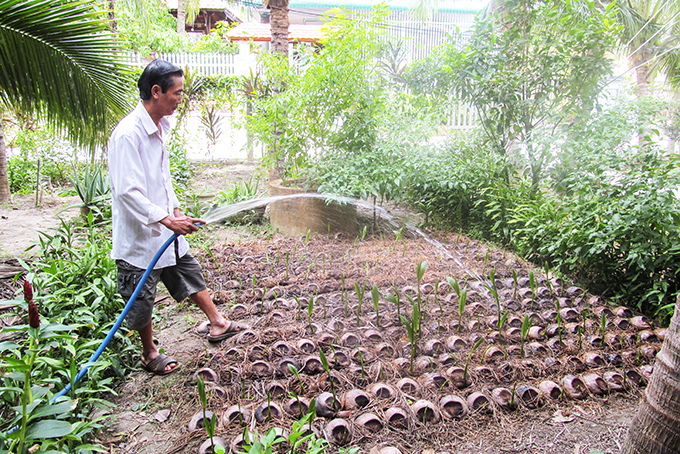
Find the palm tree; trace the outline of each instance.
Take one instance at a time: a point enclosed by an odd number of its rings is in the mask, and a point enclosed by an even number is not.
[[[289,18],[288,12],[289,0],[265,0],[265,6],[271,10],[270,22],[271,30],[271,51],[279,53],[288,57],[288,50],[289,42],[288,38]]]
[[[680,375],[680,294],[676,303],[675,312],[661,350],[657,356],[652,377],[638,408],[637,413],[630,428],[628,438],[621,454],[668,454],[680,452],[680,391],[680,383],[678,379]]]
[[[104,144],[114,122],[128,110],[129,74],[118,56],[122,48],[110,32],[107,18],[109,5],[79,0],[0,0],[0,103],[29,115],[40,114],[48,122],[64,132],[77,144],[92,147]],[[5,142],[0,124],[0,202],[9,199]]]
[[[680,54],[680,3],[676,0],[629,0],[618,3],[617,14],[617,21],[623,25],[620,48],[630,60],[632,66],[636,73],[637,97],[648,96],[650,79],[659,70],[664,72],[672,83],[678,85],[678,79]]]

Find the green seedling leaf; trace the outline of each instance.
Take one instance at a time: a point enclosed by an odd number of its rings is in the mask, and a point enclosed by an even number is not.
[[[58,420],[41,420],[30,426],[26,434],[26,439],[31,440],[57,438],[64,437],[70,434],[73,430],[73,426],[69,422]]]
[[[460,297],[460,293],[461,291],[460,287],[459,282],[456,277],[447,277],[447,281],[457,295]]]

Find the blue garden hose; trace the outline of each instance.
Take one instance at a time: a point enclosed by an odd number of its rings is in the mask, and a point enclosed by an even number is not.
[[[96,351],[83,366],[73,381],[73,384],[77,383],[85,374],[91,365],[97,360],[117,331],[131,308],[142,288],[156,264],[169,245],[173,243],[179,235],[175,233],[163,244],[151,261],[141,279],[115,323]],[[61,391],[51,398],[49,402],[52,403],[60,397],[65,395],[71,388],[71,383],[68,383]],[[203,225],[199,223],[195,225]]]

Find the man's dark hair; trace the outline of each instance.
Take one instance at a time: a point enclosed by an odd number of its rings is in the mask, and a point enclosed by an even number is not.
[[[167,61],[160,59],[156,59],[147,65],[138,81],[138,85],[140,92],[140,96],[142,100],[149,100],[151,97],[151,90],[154,85],[159,85],[163,94],[173,85],[173,79],[178,76],[183,77],[183,72],[181,68]]]

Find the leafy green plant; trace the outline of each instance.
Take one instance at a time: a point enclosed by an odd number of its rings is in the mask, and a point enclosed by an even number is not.
[[[333,397],[333,402],[336,403],[336,398],[335,381],[331,374],[330,370],[330,366],[324,352],[321,348],[319,351],[319,356],[323,367],[327,375],[327,379],[330,384]]]
[[[379,328],[380,326],[380,322],[379,301],[379,292],[378,288],[376,284],[373,284],[372,289],[371,288],[373,306],[376,313],[376,324]]]
[[[497,287],[495,275],[495,271],[492,269],[490,272],[490,279],[491,285],[484,283],[483,286],[488,289],[496,302],[497,310],[497,315],[498,329],[501,330],[502,326],[504,320],[501,320],[504,318],[501,313],[501,306],[500,299]],[[505,316],[507,319],[507,311]]]
[[[94,165],[87,168],[80,174],[74,166],[74,175],[69,178],[81,201],[80,204],[69,207],[80,207],[88,210],[96,209],[99,214],[103,214],[108,204],[110,197],[110,188],[108,183],[108,179],[105,175],[101,166]]]
[[[305,392],[304,383],[302,382],[298,369],[292,364],[288,364],[288,369],[294,374],[297,379],[300,386],[301,392],[303,395]]]
[[[214,454],[225,454],[225,449],[220,445],[215,445],[213,440],[217,423],[216,416],[214,412],[210,418],[207,417],[207,399],[204,382],[200,374],[197,379],[197,387],[200,401],[202,406],[204,426],[206,430],[207,434],[211,441],[211,448]]]
[[[463,378],[463,382],[467,384],[468,371],[469,363],[471,359],[473,354],[478,348],[480,346],[484,339],[483,337],[480,337],[475,343],[471,349],[467,357],[465,364]]]
[[[421,317],[419,305],[410,295],[407,295],[412,307],[411,320],[407,319],[404,315],[400,315],[400,318],[407,331],[407,335],[410,343],[410,371],[413,372],[413,366],[414,360],[417,354],[418,345],[420,334],[420,325]]]
[[[361,313],[365,289],[365,281],[360,286],[358,282],[354,283],[355,290],[357,294],[358,299],[358,303],[356,319],[357,326],[360,326],[361,323],[360,316]]]
[[[312,315],[314,307],[314,297],[310,295],[307,307],[308,325],[312,334],[314,333],[314,328],[312,322]]]
[[[399,293],[396,288],[395,286],[393,289],[393,293],[388,293],[385,297],[386,300],[391,303],[395,305],[397,309],[397,317],[399,318],[401,317],[400,308],[400,297]]]
[[[525,314],[521,327],[521,342],[520,351],[522,359],[525,355],[524,346],[530,330],[532,323],[531,317],[527,314]]]

